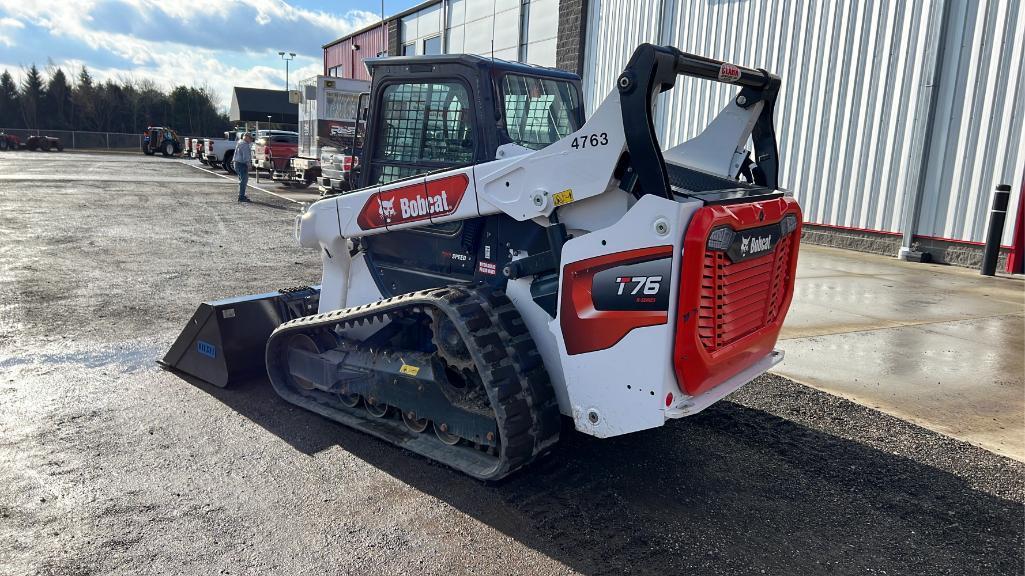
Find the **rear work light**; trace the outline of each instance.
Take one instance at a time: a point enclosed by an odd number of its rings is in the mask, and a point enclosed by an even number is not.
[[[735,237],[735,233],[733,229],[727,226],[722,226],[724,227],[717,228],[710,233],[708,241],[708,250],[726,250],[733,242]]]

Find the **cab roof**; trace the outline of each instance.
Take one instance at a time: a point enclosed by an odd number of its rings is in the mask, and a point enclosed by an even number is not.
[[[367,58],[364,62],[372,76],[377,68],[382,67],[430,65],[441,64],[461,64],[499,71],[573,81],[579,81],[579,75],[561,69],[534,65],[510,61],[473,54],[447,54],[443,55],[419,56],[398,56]]]

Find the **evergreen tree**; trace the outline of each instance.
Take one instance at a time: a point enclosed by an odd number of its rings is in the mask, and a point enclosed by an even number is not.
[[[70,117],[72,102],[72,91],[64,72],[58,67],[50,65],[49,70],[49,80],[46,87],[45,95],[41,109],[41,121],[44,128],[59,129],[69,129],[71,125]]]
[[[43,79],[37,67],[33,64],[26,73],[19,96],[22,117],[26,128],[35,129],[40,127],[38,122],[40,106],[44,95]]]
[[[189,134],[194,132],[195,128],[193,124],[193,110],[192,95],[187,87],[183,86],[177,86],[172,91],[170,95],[170,101],[172,109],[172,118],[171,122],[172,126],[183,133]]]
[[[218,112],[216,100],[210,88],[178,86],[167,93],[150,80],[135,81],[129,77],[96,82],[85,66],[79,70],[72,86],[66,73],[51,62],[47,67],[45,79],[36,66],[32,65],[25,73],[24,79],[19,86],[8,71],[0,72],[0,128],[17,128],[136,133],[150,126],[164,126],[174,128],[182,135],[220,135],[231,126],[227,116]]]
[[[73,117],[73,123],[74,129],[87,131],[92,130],[99,130],[96,120],[96,92],[93,79],[84,65],[78,74],[77,83],[72,95],[74,112]]]
[[[0,76],[0,127],[14,128],[18,128],[23,126],[20,114],[17,87],[11,74],[5,69]]]

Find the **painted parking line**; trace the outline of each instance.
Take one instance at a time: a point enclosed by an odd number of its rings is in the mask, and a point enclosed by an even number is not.
[[[255,184],[249,183],[246,188],[252,188],[287,201],[299,204],[307,204],[305,203],[268,190]],[[187,165],[218,177],[233,181],[237,181],[237,178],[232,177],[209,170],[199,166],[182,161],[181,163]]]

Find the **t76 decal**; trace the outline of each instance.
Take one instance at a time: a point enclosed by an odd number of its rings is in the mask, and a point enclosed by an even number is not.
[[[599,272],[593,276],[591,292],[595,310],[617,310],[621,311],[640,310],[668,310],[672,257],[617,266]]]
[[[357,222],[361,229],[367,230],[425,220],[451,214],[458,208],[468,186],[468,178],[464,173],[393,189],[373,194],[367,201],[357,218]]]

